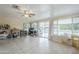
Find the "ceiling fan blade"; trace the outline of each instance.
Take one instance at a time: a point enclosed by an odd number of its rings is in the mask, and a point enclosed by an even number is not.
[[[30,15],[34,15],[36,14],[32,14]]]
[[[12,5],[12,7],[18,10],[20,10],[20,6],[16,5]]]

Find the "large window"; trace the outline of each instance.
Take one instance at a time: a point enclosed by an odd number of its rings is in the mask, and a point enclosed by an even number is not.
[[[49,21],[44,21],[46,22],[39,22],[39,27],[38,32],[39,30],[39,36],[42,37],[48,38],[49,30]]]
[[[38,24],[36,23],[32,23],[32,27],[36,30],[38,30]]]
[[[72,26],[72,19],[60,19],[62,20],[58,20],[58,34],[61,35],[67,34],[71,34]]]
[[[74,35],[78,35],[79,37],[79,18],[77,17],[78,18],[73,18],[73,33]]]
[[[69,18],[65,19],[61,19],[55,20],[53,24],[54,24],[54,34],[57,35],[64,35],[65,34],[70,35],[74,34],[75,35],[79,35],[79,18]]]
[[[28,31],[30,27],[30,24],[28,23],[23,23],[23,30],[27,30]]]

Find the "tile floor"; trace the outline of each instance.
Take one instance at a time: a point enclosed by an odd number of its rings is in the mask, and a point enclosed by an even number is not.
[[[45,38],[40,38],[36,37],[38,38],[34,37],[36,38],[30,37],[26,37],[24,38],[23,38],[11,40],[7,39],[9,40],[0,40],[0,54],[78,54],[79,52],[79,51],[74,48],[70,46],[63,45],[52,41]]]

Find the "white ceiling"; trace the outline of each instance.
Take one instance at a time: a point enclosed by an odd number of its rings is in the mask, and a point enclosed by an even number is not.
[[[47,17],[47,19],[50,15],[50,13],[48,12],[50,12],[49,9],[50,9],[49,6],[50,5],[44,5],[36,4],[38,5],[34,4],[30,4],[26,5],[28,4],[25,5],[21,4],[23,5],[19,5],[21,6],[31,10],[35,12],[37,14],[29,19],[31,19],[35,20],[42,19]],[[9,4],[3,4],[1,5],[0,6],[0,16],[13,17],[18,17],[22,19],[27,19],[25,17],[18,13],[16,9],[11,6],[13,5]]]
[[[72,4],[68,5],[70,4],[51,4],[53,5],[47,4],[24,4],[20,5],[19,3],[20,6],[30,9],[36,13],[37,14],[29,19],[36,20],[38,20],[50,17],[51,15],[54,16],[60,16],[65,15],[78,14],[79,12],[79,5],[78,4],[74,5],[76,4],[70,5]],[[18,17],[22,19],[26,19],[26,18],[17,12],[16,9],[12,8],[12,5],[10,4],[0,4],[0,16],[13,17]]]
[[[52,5],[52,11],[53,9],[52,14],[54,16],[60,16],[73,15],[77,15],[75,14],[79,15],[79,4],[56,4]]]

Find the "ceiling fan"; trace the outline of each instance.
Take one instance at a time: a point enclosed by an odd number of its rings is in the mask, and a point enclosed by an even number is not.
[[[31,17],[36,14],[30,10],[24,10],[24,12],[23,13],[25,17]]]
[[[23,15],[21,16],[30,17],[31,17],[35,15],[36,14],[32,11],[28,9],[24,8],[22,8],[22,7],[17,5],[13,5],[13,8],[17,9],[17,11],[21,14]]]

